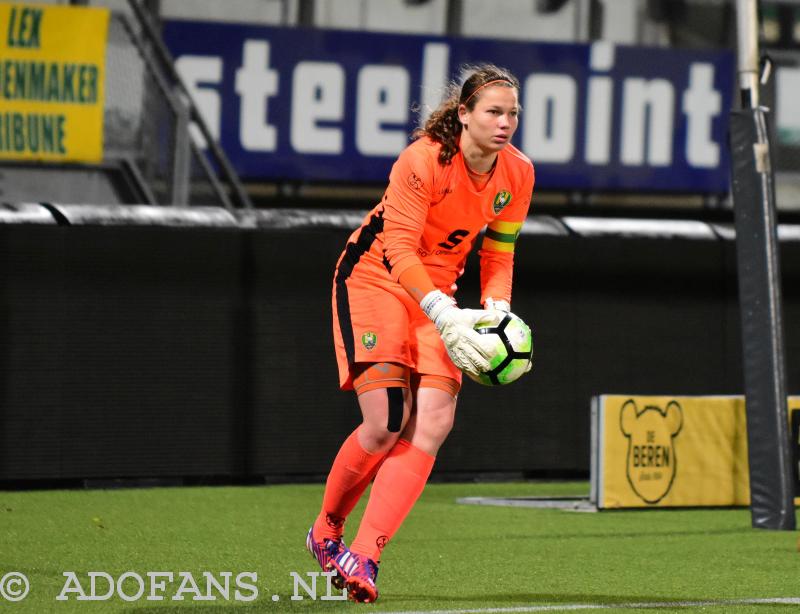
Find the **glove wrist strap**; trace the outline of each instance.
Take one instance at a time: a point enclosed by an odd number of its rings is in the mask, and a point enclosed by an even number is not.
[[[506,312],[510,312],[510,304],[508,301],[500,299],[494,299],[488,296],[484,303],[484,308],[488,310],[494,310]]]
[[[439,322],[437,321],[443,313],[451,308],[455,307],[455,300],[437,289],[430,292],[424,296],[420,302],[420,306],[424,313],[439,327]]]

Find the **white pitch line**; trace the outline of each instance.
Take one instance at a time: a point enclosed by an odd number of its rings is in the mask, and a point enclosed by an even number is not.
[[[742,605],[773,605],[777,604],[800,605],[800,597],[774,598],[760,598],[721,600],[676,601],[656,602],[601,604],[586,603],[519,606],[515,607],[436,610],[421,610],[384,612],[381,614],[494,614],[591,610],[618,609],[651,609],[674,608],[709,607],[724,607]]]

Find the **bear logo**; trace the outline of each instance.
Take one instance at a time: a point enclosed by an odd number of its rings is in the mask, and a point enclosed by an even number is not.
[[[683,413],[679,404],[674,400],[669,402],[664,410],[654,405],[648,405],[639,411],[633,399],[629,399],[622,406],[620,413],[620,427],[628,442],[626,474],[628,481],[636,495],[648,504],[656,504],[668,494],[676,477],[677,461],[674,440],[681,430],[683,422]]]

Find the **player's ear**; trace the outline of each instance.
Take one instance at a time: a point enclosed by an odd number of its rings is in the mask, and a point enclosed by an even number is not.
[[[465,129],[467,129],[467,123],[469,112],[464,104],[459,104],[457,110],[457,115],[458,119]]]

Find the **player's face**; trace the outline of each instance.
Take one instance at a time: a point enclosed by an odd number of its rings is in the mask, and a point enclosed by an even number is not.
[[[479,97],[472,110],[468,110],[462,106],[459,114],[462,124],[466,125],[470,138],[477,146],[486,151],[498,151],[508,144],[517,128],[519,110],[517,92],[515,88],[499,85],[487,87],[479,93]]]

